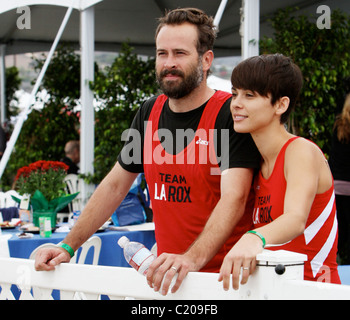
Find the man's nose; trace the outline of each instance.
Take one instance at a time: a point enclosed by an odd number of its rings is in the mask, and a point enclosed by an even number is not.
[[[172,55],[168,55],[168,56],[165,62],[164,63],[164,67],[169,69],[173,69],[177,67],[177,63],[175,57]]]

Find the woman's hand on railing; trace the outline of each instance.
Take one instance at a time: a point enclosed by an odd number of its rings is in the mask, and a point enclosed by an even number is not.
[[[250,234],[246,234],[242,236],[242,237],[229,252],[225,257],[222,265],[220,270],[219,281],[222,281],[224,290],[229,290],[231,274],[232,274],[232,288],[238,291],[239,287],[239,283],[240,275],[242,272],[241,284],[247,283],[249,276],[255,271],[256,265],[256,256],[263,251],[262,243],[260,239],[254,235]]]

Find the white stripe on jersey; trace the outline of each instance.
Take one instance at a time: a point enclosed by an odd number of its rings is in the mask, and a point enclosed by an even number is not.
[[[327,240],[321,249],[318,253],[313,259],[310,263],[311,263],[312,273],[313,271],[313,276],[316,277],[316,276],[329,254],[329,253],[333,247],[336,237],[338,228],[338,224],[336,215],[335,215],[332,229],[327,239]]]
[[[328,218],[331,214],[334,203],[335,196],[334,191],[327,205],[323,211],[316,220],[305,229],[304,234],[306,244],[309,244],[310,242],[316,235],[320,230]]]

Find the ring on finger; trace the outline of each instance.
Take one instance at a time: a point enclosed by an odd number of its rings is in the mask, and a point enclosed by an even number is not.
[[[248,267],[242,267],[243,270],[248,270],[249,272],[250,268]]]
[[[169,269],[173,269],[177,274],[178,270],[176,267],[175,267],[173,266]]]

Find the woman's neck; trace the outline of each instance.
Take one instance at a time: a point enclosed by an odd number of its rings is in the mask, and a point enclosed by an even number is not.
[[[263,162],[261,168],[264,177],[267,178],[271,175],[278,155],[280,151],[284,145],[288,140],[294,136],[285,129],[284,124],[274,128],[273,127],[257,132],[252,133],[252,137],[263,159]]]

